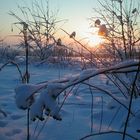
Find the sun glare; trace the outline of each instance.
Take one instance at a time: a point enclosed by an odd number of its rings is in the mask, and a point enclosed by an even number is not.
[[[104,42],[104,40],[101,36],[97,35],[92,35],[88,37],[90,47],[91,46],[92,47],[96,47],[102,43]]]

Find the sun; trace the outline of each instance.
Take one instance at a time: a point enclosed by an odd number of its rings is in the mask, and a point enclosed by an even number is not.
[[[106,40],[104,36],[98,35],[98,30],[100,29],[96,28],[90,28],[88,27],[87,29],[87,26],[83,26],[82,30],[81,28],[80,30],[81,36],[86,44],[87,45],[89,46],[87,47],[94,48],[99,47],[101,45],[105,42],[106,42]]]
[[[88,40],[90,47],[96,47],[103,43],[104,42],[104,38],[98,35],[92,35],[88,37]]]

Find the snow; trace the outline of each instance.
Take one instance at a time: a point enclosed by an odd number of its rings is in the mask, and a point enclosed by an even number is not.
[[[15,88],[16,97],[15,95],[17,107],[18,107],[22,109],[26,109],[30,107],[29,106],[34,102],[34,95],[37,91],[43,87],[44,87],[44,83],[43,85],[41,84],[42,85],[38,84],[40,85],[26,84],[22,84],[18,86]]]
[[[53,93],[50,93],[50,88],[49,86],[49,91],[47,90],[45,90],[41,93],[40,94],[39,100],[38,98],[37,101],[31,105],[30,114],[31,120],[35,120],[36,118],[40,118],[38,119],[43,120],[43,112],[45,108],[45,114],[49,115],[58,120],[61,120],[61,118],[59,114],[58,115],[59,111],[59,106],[58,106],[55,98],[51,95]]]
[[[26,110],[24,109],[26,109],[30,108],[30,114],[31,120],[36,120],[34,119],[38,118],[41,120],[43,120],[43,114],[44,108],[47,115],[49,115],[58,120],[61,120],[61,118],[59,114],[58,114],[60,109],[59,108],[56,101],[56,97],[64,90],[65,86],[63,83],[56,83],[54,81],[51,83],[44,83],[36,85],[30,84],[22,84],[16,87],[15,89],[16,97],[15,95],[16,100],[16,104],[18,108]],[[46,88],[41,93],[37,93],[41,95],[40,96],[39,99],[35,99],[34,95],[38,92],[44,88]],[[31,105],[31,108],[30,107]]]
[[[107,69],[102,69],[98,70],[92,69],[85,70],[81,72],[74,68],[68,67],[59,69],[54,66],[49,67],[44,65],[40,66],[32,65],[30,67],[30,74],[31,78],[29,84],[20,84],[19,76],[14,66],[10,65],[0,72],[0,109],[5,112],[7,116],[5,116],[0,112],[0,140],[12,140],[19,139],[23,140],[26,139],[26,111],[21,109],[26,109],[30,107],[30,124],[31,140],[34,140],[38,137],[39,140],[59,140],[57,139],[66,140],[79,140],[85,136],[91,134],[91,117],[93,114],[93,129],[92,133],[104,132],[111,131],[123,131],[124,122],[125,122],[127,113],[127,109],[125,107],[128,107],[129,101],[120,94],[117,89],[112,83],[106,84],[106,78],[102,76],[102,72],[107,71]],[[140,129],[139,125],[140,119],[140,98],[132,100],[132,111],[136,116],[131,115],[130,118],[127,134],[128,133],[140,139],[140,134],[136,131]],[[117,140],[122,139],[122,135],[115,133],[110,133],[103,135],[99,135],[88,137],[87,140],[105,140],[112,139]],[[139,64],[136,62],[123,62],[123,63],[109,68],[111,72],[118,71],[120,70],[120,67],[128,66],[127,69],[132,70],[129,66],[135,64]],[[87,80],[90,76],[92,79],[85,82],[91,83],[107,92],[109,94],[105,94],[105,92],[92,88],[93,100],[91,97],[91,92],[88,85],[83,83],[79,84],[80,81]],[[133,140],[127,136],[126,139],[129,140]],[[91,106],[92,101],[93,101],[93,109]],[[70,86],[73,86],[73,90],[71,90]],[[120,102],[115,101],[113,98],[114,98]],[[41,129],[43,125],[45,129]],[[138,67],[133,67],[134,70]],[[24,70],[24,64],[22,67]],[[102,126],[101,123],[101,118],[102,120]],[[125,106],[123,108],[122,104]],[[91,111],[93,113],[91,116]],[[40,129],[41,133],[39,134]],[[61,109],[62,103],[63,105]]]
[[[47,89],[47,93],[51,96],[57,97],[59,94],[60,93],[66,88],[65,84],[61,83],[53,83],[55,82],[48,84]]]

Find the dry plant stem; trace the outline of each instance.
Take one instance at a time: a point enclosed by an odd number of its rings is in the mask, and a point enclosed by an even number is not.
[[[34,130],[32,135],[30,136],[33,138],[34,138],[39,124],[39,120],[38,120]]]
[[[103,64],[105,67],[105,65],[101,59],[99,59],[99,57],[96,53],[96,56],[93,52],[92,54],[92,51],[89,49],[79,41],[73,37],[72,39],[83,48],[91,54],[91,56],[95,56],[93,57],[97,58],[97,60]],[[64,29],[60,29],[67,34],[69,36],[71,35],[66,31]],[[93,61],[94,60],[91,60],[92,64],[94,64]],[[96,65],[96,67],[97,67],[97,66]]]
[[[60,107],[59,108],[58,112],[60,112],[60,111],[64,104],[67,98],[71,92],[74,88],[76,86],[71,87],[71,88],[67,94],[66,95]]]
[[[23,82],[23,78],[22,73],[20,69],[18,64],[16,62],[12,61],[9,61],[7,62],[0,67],[0,71],[9,64],[11,63],[12,64],[15,66],[16,66],[17,69],[22,80]]]
[[[129,105],[128,112],[125,123],[124,129],[123,136],[122,140],[125,140],[127,128],[129,119],[131,112],[132,101],[134,93],[136,83],[136,79],[137,80],[140,69],[140,61],[139,59],[139,64],[137,72],[135,76],[135,78],[132,84],[132,88],[131,93]]]
[[[121,60],[126,60],[127,58],[134,59],[136,59],[134,50],[136,49],[137,51],[137,41],[139,41],[139,34],[137,34],[138,30],[139,30],[139,26],[136,26],[138,16],[139,10],[139,6],[138,2],[137,4],[131,0],[130,1],[127,5],[126,2],[122,0],[111,0],[112,4],[110,4],[110,1],[105,1],[105,5],[101,0],[99,2],[102,7],[101,9],[96,10],[96,12],[102,17],[98,17],[98,18],[103,20],[106,24],[104,24],[108,26],[108,29],[111,29],[111,34],[109,32],[109,38],[109,39],[113,39],[112,44],[111,43],[109,49],[114,48],[115,48],[116,52],[118,52],[119,56],[120,59],[120,57],[123,59]],[[123,50],[124,56],[122,53],[122,56],[119,54],[121,54],[120,47],[116,48],[118,44],[118,42],[113,42],[116,40],[117,40],[119,39],[119,43],[120,41],[123,48],[122,52]],[[131,8],[135,8],[136,11],[133,13],[132,11],[134,10]],[[95,17],[91,18],[94,22],[94,18]],[[117,24],[119,28],[117,30]],[[117,3],[119,4],[117,7]],[[117,36],[121,38],[117,38]],[[127,56],[131,55],[130,56],[130,57]],[[111,35],[112,33],[112,36],[110,36]],[[130,46],[130,50],[129,48]],[[128,89],[127,91],[129,91]],[[117,21],[119,22],[116,22]],[[120,53],[119,52],[120,50]],[[109,53],[110,55],[110,52]]]
[[[123,132],[119,131],[106,131],[108,132],[103,132],[90,134],[85,136],[81,138],[80,139],[80,140],[84,140],[90,137],[99,136],[109,134],[118,134],[123,135]],[[127,136],[132,139],[134,140],[138,140],[138,138],[136,138],[129,134],[127,132],[126,135]]]
[[[58,9],[56,12],[51,11],[51,8],[49,4],[49,0],[46,1],[46,3],[39,2],[35,0],[31,4],[31,6],[18,6],[19,12],[21,12],[22,16],[22,18],[19,17],[16,12],[10,11],[10,13],[9,14],[21,22],[25,22],[29,25],[28,29],[29,35],[29,45],[34,51],[34,52],[36,55],[40,60],[44,60],[48,58],[48,52],[47,54],[45,50],[44,52],[44,48],[47,49],[49,48],[49,44],[52,44],[56,46],[55,38],[54,36],[60,27],[59,28],[59,23],[63,22],[62,23],[64,24],[67,20],[57,20]],[[19,30],[21,30],[20,27]],[[53,40],[53,44],[52,42]],[[49,55],[50,57],[50,54]]]
[[[10,61],[6,63],[0,67],[0,71],[1,70],[9,64],[11,63],[11,64],[15,65],[19,73],[23,83],[24,81],[24,77],[23,79],[22,73],[20,69],[18,64],[13,61]],[[27,140],[29,140],[29,108],[27,111]],[[28,75],[26,78],[28,82],[27,83],[29,82]],[[28,66],[26,69],[26,72],[29,72],[27,70]]]
[[[121,108],[121,106],[119,106],[117,110],[116,108],[116,111],[111,120],[109,124],[107,129],[109,130],[109,129],[111,125],[115,119]]]
[[[64,45],[60,45],[63,47],[76,53],[77,54],[79,54],[81,58],[83,57],[90,62],[90,63],[95,65],[95,61],[94,63],[92,60],[85,56],[81,53],[80,52],[80,51],[73,50],[68,47]]]
[[[27,36],[28,24],[24,23],[21,24],[20,22],[21,26],[22,24],[23,28],[22,32],[24,36],[25,53],[26,57],[25,72],[25,83],[29,84],[27,83],[29,83],[29,77],[30,79],[29,74],[29,66],[28,68],[29,62],[29,48],[27,40]],[[30,140],[30,108],[28,108],[27,111],[27,140]]]
[[[79,84],[89,79],[101,74],[107,74],[107,73],[109,74],[113,72],[117,73],[117,71],[118,71],[125,68],[131,68],[133,66],[138,66],[138,63],[134,63],[136,64],[128,64],[124,66],[117,66],[104,69],[99,70],[92,74],[93,75],[86,76],[86,77],[81,79],[77,79],[74,81],[69,83],[69,79],[65,79],[54,81],[49,81],[53,83],[53,82],[58,83],[66,83],[65,89],[64,87],[63,89],[59,94],[58,92],[58,96],[65,90],[72,86]],[[40,89],[48,87],[47,86],[47,82],[43,82],[41,82],[45,84],[40,88]],[[39,89],[33,93],[28,99],[27,97],[27,100],[34,94],[38,91],[39,91]],[[126,106],[121,103],[127,110],[128,108]],[[118,103],[120,101],[118,101],[115,99]],[[108,95],[108,92],[104,92],[107,93]],[[90,86],[92,86],[91,84]],[[112,96],[111,94],[110,96]],[[114,98],[113,96],[112,98]]]
[[[100,64],[104,64],[102,65],[106,66],[102,60],[98,58],[100,58],[96,53],[96,55],[93,53],[84,45],[79,41],[74,38],[72,38],[75,42],[79,44],[80,46],[86,50],[93,56],[96,58],[97,58],[98,61],[102,63]],[[124,97],[127,98],[125,94],[118,84],[117,85],[116,81],[113,80],[111,76],[110,78],[107,74],[104,75],[106,75],[108,79],[112,81],[117,88],[118,86],[118,88]],[[70,36],[70,34],[66,31],[62,29],[61,28],[62,31],[66,33],[66,34]],[[116,77],[116,79],[117,77],[119,81],[121,82],[119,78],[114,75],[112,72],[111,75]],[[123,83],[122,83],[125,88],[127,89],[127,85],[126,85]],[[94,64],[92,60],[91,59],[92,64]],[[98,68],[96,64],[94,65]]]
[[[101,104],[102,102],[101,109],[101,117],[100,121],[99,134],[101,132],[103,120],[103,97],[101,95]]]
[[[93,131],[93,93],[91,87],[89,85],[89,88],[91,96],[91,128],[90,132],[92,135]]]
[[[37,140],[39,136],[44,128],[51,115],[51,111],[48,116],[43,125],[39,131],[36,137],[35,136],[35,140]],[[66,95],[60,107],[59,108],[58,113],[59,113],[66,100],[68,96],[71,92],[73,90],[74,86],[73,86]]]
[[[74,95],[77,95],[77,93],[81,85],[80,83],[78,86],[77,84],[76,91],[75,90]]]
[[[39,137],[46,124],[49,119],[51,114],[49,112],[49,114],[46,119],[38,133],[36,137],[35,136],[35,140],[37,140]]]
[[[0,107],[0,113],[2,113],[4,117],[7,117],[7,115]]]
[[[27,111],[27,140],[30,140],[30,108],[28,108]],[[28,51],[26,48],[27,53],[26,51],[27,55],[26,53],[26,70],[25,75],[26,73],[26,79],[25,77],[26,81],[24,82],[28,84],[29,82],[29,78],[28,65]],[[27,46],[26,45],[26,47],[27,47]]]
[[[125,98],[127,98],[124,92],[119,85],[114,79],[113,81],[113,77],[108,76],[110,75],[105,74],[108,79],[112,82],[113,82],[113,83],[119,90]],[[116,76],[114,75],[116,73],[112,72],[114,74],[112,75],[110,76]]]
[[[122,4],[122,0],[120,2],[120,13],[121,17],[120,20],[121,26],[122,30],[121,28],[122,32],[123,44],[123,45],[125,53],[125,60],[127,57],[127,53],[126,47],[126,43],[125,39],[126,41],[125,36],[124,29],[123,16],[123,10],[122,12],[123,9]]]
[[[77,40],[73,37],[72,39],[78,44],[84,48],[86,50],[92,55],[95,56],[95,54],[94,54],[85,46],[79,41]],[[71,35],[63,29],[60,29],[67,34],[69,36]]]
[[[117,78],[122,85],[123,85],[125,89],[127,89],[128,92],[129,90],[129,89],[126,84],[122,81],[118,75],[114,73],[115,78]],[[124,94],[123,93],[124,97],[129,98]],[[118,83],[118,85],[119,85],[119,84]],[[123,92],[123,91],[122,90],[122,92]]]
[[[30,109],[27,109],[27,140],[30,140],[30,114],[29,116],[30,112]]]
[[[103,92],[108,95],[116,101],[126,109],[128,110],[128,107],[126,106],[113,96],[112,93],[103,89],[98,87],[85,82],[82,83],[89,86],[90,86],[98,90]],[[135,115],[131,112],[131,113],[133,116]]]
[[[130,64],[132,65],[128,64],[126,66],[112,67],[108,69],[103,69],[95,73],[94,74],[87,77],[83,79],[80,79],[76,81],[74,81],[66,86],[63,91],[70,87],[78,84],[84,82],[84,81],[89,79],[97,75],[101,74],[108,73],[119,70],[125,68],[133,66],[137,66],[137,64]],[[104,90],[96,87],[92,85],[90,85],[86,83],[87,85],[95,88],[99,90],[103,91],[110,96],[119,103],[125,108],[128,109],[127,107],[118,100],[111,95],[111,94]],[[64,82],[69,82],[69,80],[63,80],[65,81],[62,80],[58,80],[60,81],[56,81],[61,83]],[[60,108],[61,110],[61,107],[62,107],[64,103],[66,98],[65,97],[64,101],[61,106]],[[40,88],[43,88],[47,86],[47,82],[46,85]],[[61,92],[62,94],[62,90],[59,94],[59,96]],[[41,130],[40,131],[41,133]]]

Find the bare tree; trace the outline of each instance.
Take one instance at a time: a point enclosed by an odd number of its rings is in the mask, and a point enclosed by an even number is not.
[[[140,38],[139,31],[140,33],[139,16],[139,5],[136,1],[130,0],[129,2],[125,0],[104,0],[104,2],[99,1],[101,8],[97,9],[93,9],[99,14],[98,20],[97,17],[92,17],[91,19],[92,23],[95,22],[95,26],[96,24],[99,28],[99,35],[103,35],[101,34],[101,30],[103,27],[103,25],[106,26],[107,30],[107,35],[106,33],[105,37],[108,41],[107,42],[103,47],[113,58],[117,58],[117,60],[123,60],[136,58],[138,55],[138,42],[140,42]]]
[[[52,52],[50,52],[50,50],[56,46],[56,42],[55,35],[59,29],[58,27],[60,22],[65,22],[65,20],[57,20],[57,16],[58,10],[56,12],[52,12],[49,5],[49,1],[48,0],[44,6],[42,3],[42,2],[33,1],[31,8],[30,7],[22,6],[18,6],[20,13],[21,11],[22,17],[21,15],[19,16],[15,13],[17,12],[10,11],[10,13],[8,13],[18,20],[18,22],[22,22],[27,24],[28,26],[27,32],[28,40],[27,39],[29,47],[30,45],[30,50],[34,50],[33,51],[40,60],[43,60],[49,57]],[[17,22],[13,23],[16,24],[20,31],[21,32],[23,32],[21,28],[18,26]],[[48,51],[49,50],[49,53]]]

